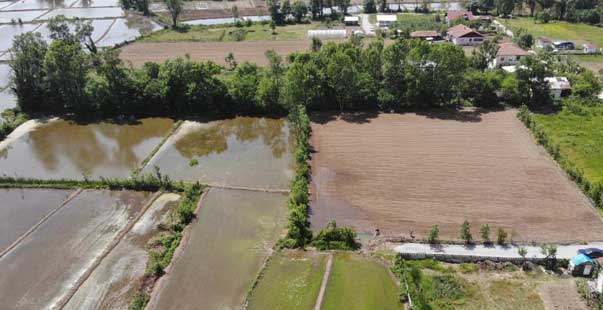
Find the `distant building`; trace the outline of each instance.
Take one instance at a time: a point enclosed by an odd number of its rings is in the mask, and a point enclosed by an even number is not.
[[[542,49],[553,48],[553,42],[551,39],[544,37],[538,37],[535,44],[536,47]]]
[[[499,49],[496,56],[489,65],[492,68],[502,66],[514,66],[518,64],[521,58],[530,55],[528,52],[522,49],[514,43],[503,43],[499,44],[498,43]]]
[[[397,22],[397,15],[391,14],[380,14],[376,16],[378,26],[382,28],[387,28],[389,27],[396,22]]]
[[[355,26],[359,25],[359,16],[346,16],[345,15],[344,20],[345,25],[350,26]]]
[[[410,33],[410,37],[414,39],[418,39],[431,41],[442,40],[442,38],[441,34],[435,31],[415,31]]]
[[[471,11],[457,11],[451,10],[447,12],[446,17],[446,22],[449,24],[453,21],[460,18],[467,21],[473,20],[476,18],[475,17]]]
[[[587,43],[582,45],[583,47],[583,52],[586,54],[593,54],[597,53],[597,47],[592,44]]]
[[[312,38],[314,37],[322,39],[342,39],[347,37],[347,31],[344,29],[329,29],[327,30],[308,30],[307,34],[308,38]]]
[[[550,92],[551,97],[557,99],[568,96],[571,92],[571,85],[569,81],[566,77],[546,77],[545,80],[549,84]]]
[[[448,29],[446,38],[450,41],[456,45],[464,46],[475,45],[479,45],[484,41],[485,37],[480,33],[464,25],[460,24],[455,26]]]

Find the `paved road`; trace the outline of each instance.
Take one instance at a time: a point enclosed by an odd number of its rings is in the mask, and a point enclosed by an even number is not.
[[[473,256],[499,258],[522,258],[518,253],[518,247],[514,246],[505,246],[507,247],[498,246],[486,247],[482,245],[476,245],[470,248],[460,245],[443,245],[437,248],[433,247],[428,244],[412,243],[399,244],[392,247],[395,252],[407,254],[422,254],[438,256],[438,255]],[[597,242],[584,245],[561,245],[557,246],[557,258],[564,259],[568,259],[576,255],[580,249],[593,248],[598,248],[603,249],[603,242]],[[540,246],[525,246],[527,253],[526,258],[533,258],[538,259],[543,257]]]

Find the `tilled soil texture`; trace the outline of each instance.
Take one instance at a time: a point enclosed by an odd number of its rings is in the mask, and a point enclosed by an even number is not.
[[[120,55],[123,60],[127,62],[131,62],[133,66],[140,67],[146,62],[153,62],[162,63],[166,60],[189,55],[192,60],[201,61],[206,61],[210,60],[222,65],[226,65],[225,58],[229,52],[232,52],[237,62],[242,63],[246,61],[262,66],[269,65],[264,52],[269,50],[273,50],[283,57],[294,52],[309,50],[310,45],[310,41],[306,40],[294,40],[290,41],[226,42],[190,42],[168,43],[136,43],[125,46]]]
[[[378,229],[384,236],[424,238],[432,225],[437,224],[440,230],[440,238],[447,240],[458,240],[460,226],[465,219],[470,221],[474,238],[479,240],[479,228],[481,224],[489,224],[492,239],[499,226],[508,231],[514,242],[572,242],[602,240],[601,221],[585,197],[541,147],[537,145],[531,135],[515,115],[516,111],[485,112],[465,110],[460,112],[429,112],[398,114],[366,113],[339,117],[323,114],[313,116],[313,145],[312,224],[314,229],[323,228],[329,220],[336,220],[339,225],[351,225],[361,232],[371,233]]]

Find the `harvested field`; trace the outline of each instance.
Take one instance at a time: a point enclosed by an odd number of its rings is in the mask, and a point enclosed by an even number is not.
[[[175,180],[200,181],[216,185],[247,187],[279,189],[287,188],[293,174],[292,143],[287,122],[283,119],[278,119],[247,117],[236,118],[203,123],[187,121],[165,142],[156,154],[143,169],[143,173],[152,173],[156,165],[162,172]]]
[[[140,212],[145,202],[149,197],[149,193],[97,191],[83,191],[47,220],[4,256],[0,260],[0,298],[5,309],[43,309],[52,308],[61,302],[80,278],[86,273],[130,223]]]
[[[109,178],[114,177],[128,177],[133,169],[138,168],[143,161],[167,134],[171,131],[173,123],[172,119],[158,118],[147,118],[132,124],[98,123],[94,124],[75,124],[65,120],[38,121],[27,122],[16,129],[4,141],[0,142],[0,176],[46,179],[82,179],[86,177],[97,179],[101,177]]]
[[[140,67],[146,62],[154,62],[161,63],[168,59],[172,59],[189,55],[192,60],[201,61],[206,61],[210,60],[223,65],[227,64],[224,59],[230,51],[233,53],[237,62],[241,63],[247,61],[263,66],[268,64],[267,60],[264,54],[268,50],[273,50],[280,55],[284,56],[297,51],[308,51],[310,46],[310,41],[306,40],[292,40],[290,41],[272,41],[250,42],[204,42],[156,43],[138,43],[130,44],[122,48],[120,56],[125,62],[131,62],[133,66]]]
[[[325,270],[326,263],[328,255],[310,251],[283,251],[273,256],[270,260],[257,286],[255,287],[249,300],[248,309],[254,310],[271,309],[309,310],[313,309],[320,289],[321,283]]]
[[[168,222],[169,211],[179,200],[181,196],[171,193],[161,195],[156,199],[145,213],[132,228],[120,243],[103,259],[101,263],[77,291],[63,309],[128,309],[129,303],[133,298],[142,282],[148,259],[147,244],[152,237],[157,233],[159,224]]]
[[[386,267],[376,262],[358,255],[350,253],[337,253],[334,258],[331,273],[328,281],[325,295],[321,309],[326,310],[347,309],[352,310],[375,309],[380,309],[384,310],[389,309],[401,309],[401,305],[398,301],[398,289],[392,277],[388,272]]]
[[[24,234],[45,217],[56,209],[60,207],[63,202],[73,191],[69,190],[44,190],[22,189],[0,189],[0,253],[2,252]]]
[[[286,196],[279,194],[245,191],[211,189],[202,202],[198,217],[198,222],[192,224],[185,234],[181,247],[183,252],[173,259],[173,265],[155,287],[151,301],[147,309],[159,309],[163,310],[176,309],[199,309],[200,305],[205,309],[239,309],[243,304],[246,293],[284,227],[287,210],[285,204]]]
[[[489,224],[493,231],[500,226],[510,232],[513,240],[521,242],[570,242],[603,240],[601,221],[589,202],[540,146],[536,145],[531,135],[515,115],[515,110],[488,113],[466,110],[453,113],[441,112],[425,113],[348,115],[337,119],[325,114],[314,116],[312,143],[316,152],[313,156],[313,179],[312,224],[314,229],[324,227],[332,218],[342,225],[352,225],[361,232],[372,232],[377,228],[386,236],[407,236],[412,231],[416,237],[423,238],[432,224],[439,224],[440,238],[456,241],[461,223],[465,220],[471,221],[474,236],[479,236],[478,232],[480,224]]]

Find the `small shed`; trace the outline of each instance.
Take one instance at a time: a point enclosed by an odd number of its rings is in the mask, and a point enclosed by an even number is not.
[[[553,98],[557,99],[568,96],[571,92],[572,87],[569,81],[566,77],[545,77],[545,81],[549,83],[550,94]],[[584,254],[580,254],[585,256],[591,258]]]
[[[344,29],[329,29],[325,30],[308,30],[308,38],[312,38],[314,37],[324,39],[342,39],[347,37],[347,31]]]
[[[434,41],[438,40],[442,40],[442,36],[436,31],[415,31],[410,33],[410,37],[414,39],[428,40],[432,40]]]
[[[586,54],[593,54],[597,53],[597,48],[593,44],[587,43],[582,45],[583,47],[583,52]]]
[[[391,14],[380,14],[376,16],[377,23],[379,27],[383,28],[387,28],[396,22],[397,22],[397,15]]]
[[[588,277],[592,274],[595,264],[594,260],[583,254],[579,254],[570,259],[568,270],[569,269],[573,276],[584,276]]]
[[[346,16],[345,15],[344,20],[345,25],[350,26],[358,26],[359,24],[359,16]]]

